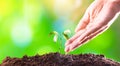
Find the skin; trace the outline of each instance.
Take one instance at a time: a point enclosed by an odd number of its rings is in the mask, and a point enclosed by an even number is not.
[[[97,35],[104,31],[112,24],[112,20],[116,17],[116,15],[120,13],[120,0],[95,0],[88,8],[85,13],[83,17],[80,21],[78,25],[75,30],[75,32],[76,32],[74,36],[68,40],[67,41],[65,45],[65,52],[69,52],[77,48],[89,40],[90,40],[96,36]]]

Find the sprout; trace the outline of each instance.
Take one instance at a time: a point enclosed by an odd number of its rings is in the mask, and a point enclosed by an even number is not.
[[[68,29],[64,31],[64,34],[71,34],[71,31]]]
[[[54,31],[49,34],[50,35],[54,35],[53,41],[56,42],[58,41],[58,32]]]
[[[69,39],[68,33],[69,34],[71,34],[71,31],[68,29],[69,30],[65,30],[63,33],[64,38],[67,40]]]
[[[58,38],[58,35],[55,35],[53,41],[56,42],[57,42]]]
[[[52,33],[51,31],[49,35],[54,35],[53,40],[55,43],[59,42],[60,46],[59,49],[59,53],[61,51],[62,45],[62,37],[58,36],[61,35],[61,34],[60,34],[56,31],[52,31]],[[69,30],[65,30],[62,34],[64,38],[67,40],[69,39],[69,36],[67,35],[71,34],[71,31]],[[66,54],[68,54],[67,52]],[[58,40],[59,40],[60,41],[58,41]]]

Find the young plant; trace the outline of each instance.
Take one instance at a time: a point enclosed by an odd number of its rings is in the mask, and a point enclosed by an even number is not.
[[[71,31],[70,30],[66,30],[62,33],[64,37],[67,41],[70,37],[69,36],[70,33],[71,35]]]
[[[54,35],[53,41],[56,43],[58,41],[58,37],[59,35],[57,31],[53,31],[52,33],[51,31],[49,35]]]
[[[52,31],[52,33],[51,31],[49,35],[54,35],[53,40],[55,43],[60,42],[59,53],[61,51],[62,47],[62,39],[61,34],[60,34],[56,31]],[[69,34],[71,34],[71,31],[69,30],[65,30],[62,34],[65,39],[68,40],[69,38]],[[67,54],[69,53],[64,53]]]
[[[57,37],[59,37],[59,33],[56,31],[52,31],[52,33],[51,31],[49,35],[54,35],[53,40],[55,43],[56,45],[59,40],[60,40],[62,40]],[[61,41],[60,42],[59,53],[61,52],[62,45]]]

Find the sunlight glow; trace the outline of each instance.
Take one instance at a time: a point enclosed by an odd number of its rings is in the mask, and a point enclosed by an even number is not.
[[[29,26],[26,24],[22,23],[18,23],[14,25],[12,29],[11,34],[12,39],[16,46],[23,47],[28,46],[30,44],[32,37],[32,33]]]

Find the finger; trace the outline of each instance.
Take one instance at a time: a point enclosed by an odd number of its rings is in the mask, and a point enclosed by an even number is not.
[[[79,37],[80,37],[80,36],[85,30],[86,29],[82,30],[81,30],[74,35],[73,37],[66,41],[68,42],[65,43],[65,47],[66,46],[70,44],[76,39]]]
[[[69,52],[70,50],[69,46],[66,46],[65,51],[65,52]]]
[[[78,44],[77,45],[78,41],[79,40],[74,40],[71,44],[66,46],[65,50],[66,52],[70,52],[71,50],[71,46],[76,44],[77,46]]]
[[[98,30],[100,27],[97,27],[97,26],[92,26],[90,29],[88,29],[77,40],[79,40],[79,42],[75,44],[72,45],[76,47],[77,46],[80,45],[80,42],[88,36]],[[79,43],[79,44],[78,44]]]
[[[69,46],[70,47],[68,52],[73,50],[77,48],[83,44],[84,43],[91,39],[102,32],[106,31],[104,30],[109,26],[105,26],[103,27],[97,31],[87,37],[85,37],[80,43],[80,41]]]
[[[65,45],[66,47],[65,48],[65,52],[69,52],[70,51],[70,47],[69,46],[75,41],[76,43],[76,40],[79,36],[80,38],[80,36],[85,30],[86,29],[82,30],[81,30],[75,34],[72,38],[67,41]]]
[[[95,32],[100,28],[97,28],[101,26],[95,27],[97,26],[92,26],[90,29],[85,31],[85,33],[84,33],[72,43],[71,42],[71,46],[69,46],[70,48],[69,52],[70,51],[76,48],[77,46],[78,48],[81,44],[81,42],[84,38],[85,40],[87,36]]]
[[[101,29],[90,35],[81,41],[81,44],[85,43],[89,40],[93,39],[94,38],[101,33],[105,31],[108,27],[109,26],[105,26],[101,28]]]

